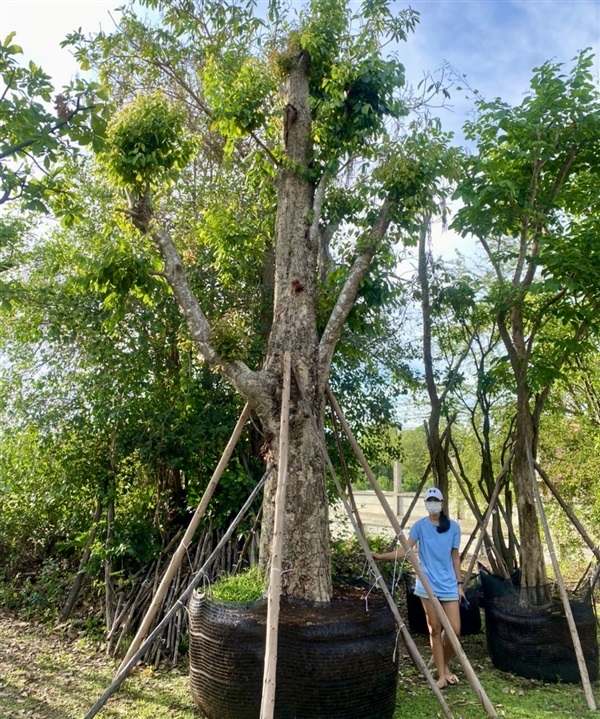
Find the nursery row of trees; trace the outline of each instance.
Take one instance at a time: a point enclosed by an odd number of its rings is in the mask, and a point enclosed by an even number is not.
[[[583,50],[567,69],[551,61],[534,70],[529,92],[518,106],[475,96],[475,117],[464,129],[472,150],[457,147],[427,114],[427,98],[405,86],[401,58],[419,21],[416,12],[394,10],[386,0],[366,0],[357,12],[344,0],[311,0],[297,16],[286,15],[281,4],[269,2],[268,19],[255,15],[252,2],[145,0],[148,16],[127,8],[114,32],[67,38],[83,69],[96,70],[93,84],[78,80],[48,107],[53,90],[40,68],[20,64],[20,50],[11,36],[2,43],[0,119],[9,129],[1,138],[0,335],[0,550],[4,567],[79,553],[97,527],[87,570],[111,583],[137,570],[167,546],[201,496],[245,400],[253,406],[253,424],[233,457],[210,511],[213,524],[225,523],[262,473],[265,457],[277,458],[282,355],[289,350],[309,408],[293,388],[285,556],[284,592],[325,601],[331,593],[325,464],[311,426],[311,413],[335,446],[323,399],[328,382],[336,392],[374,465],[385,466],[404,450],[391,440],[401,394],[427,404],[426,440],[434,478],[447,492],[453,466],[484,507],[501,467],[510,459],[510,479],[501,495],[508,513],[517,505],[519,547],[500,532],[501,512],[494,516],[494,534],[509,569],[520,562],[526,586],[547,583],[528,460],[538,457],[565,493],[600,514],[594,463],[600,418],[598,349],[600,180],[600,104],[589,52]],[[431,250],[431,233],[438,222],[477,239],[481,248],[476,257],[443,262]],[[268,565],[276,473],[267,480],[261,522],[261,565]],[[449,92],[433,77],[428,92]]]

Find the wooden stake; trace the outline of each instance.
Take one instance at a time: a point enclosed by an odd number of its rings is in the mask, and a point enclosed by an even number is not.
[[[495,486],[487,509],[480,527],[480,535],[473,554],[471,562],[466,573],[463,578],[466,587],[472,575],[475,564],[483,541],[484,535],[501,490],[504,478],[509,470],[514,451],[511,451],[502,468],[497,478]]]
[[[288,460],[289,407],[291,376],[291,355],[287,350],[284,355],[283,384],[279,444],[279,460],[275,501],[270,576],[267,605],[266,637],[262,696],[260,714],[260,719],[273,719],[275,704],[278,633],[282,579],[282,555]]]
[[[376,479],[351,431],[339,406],[329,387],[326,390],[329,400],[334,408],[342,426],[368,479],[391,523],[405,552],[436,611],[449,640],[475,693],[488,715],[496,719],[498,716],[485,691],[478,679],[454,631],[450,622],[439,601],[432,591],[431,587],[418,562],[395,516],[376,480]]]
[[[538,463],[534,462],[535,468],[537,472],[547,485],[553,495],[559,503],[562,509],[578,531],[585,542],[591,550],[597,560],[600,561],[600,551],[598,547],[593,541],[573,511],[563,499],[554,485],[551,481],[546,473]]]
[[[479,526],[481,526],[483,519],[479,508],[475,501],[470,497],[465,487],[459,474],[450,460],[449,466],[464,497]],[[497,549],[487,531],[487,528],[483,528],[481,533],[492,549],[495,556],[495,562],[501,572],[504,579],[509,580],[510,576],[502,555]]]
[[[596,711],[596,705],[582,648],[569,599],[563,580],[544,508],[540,491],[537,483],[534,462],[530,444],[526,441],[527,457],[538,512],[545,536],[551,560],[563,605],[579,669],[581,679],[588,706],[591,711]]]
[[[235,427],[231,437],[211,478],[204,492],[200,502],[178,547],[174,554],[143,620],[128,650],[117,671],[117,676],[136,652],[141,645],[149,630],[170,584],[182,561],[193,538],[195,532],[207,508],[216,487],[229,461],[247,420],[250,414],[250,405],[246,404]]]

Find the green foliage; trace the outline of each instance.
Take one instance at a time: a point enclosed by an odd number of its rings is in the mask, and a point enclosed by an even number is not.
[[[3,565],[12,568],[42,561],[49,556],[75,558],[86,542],[96,502],[111,492],[116,504],[114,538],[107,548],[101,527],[87,571],[93,575],[106,555],[112,557],[116,571],[132,572],[154,556],[163,541],[181,523],[204,489],[237,418],[238,403],[217,375],[199,364],[175,304],[154,272],[154,257],[114,220],[114,204],[108,187],[83,164],[75,175],[81,183],[80,201],[90,222],[81,222],[75,227],[60,227],[34,239],[19,233],[7,245],[6,257],[14,256],[20,265],[18,300],[0,318],[0,554]],[[213,507],[213,524],[227,523],[231,511],[237,510],[251,480],[234,460]],[[252,469],[254,450],[247,442],[239,446]]]
[[[229,310],[214,319],[211,325],[213,342],[220,355],[225,361],[248,360],[248,353],[251,341],[249,318],[238,311],[234,310]]]
[[[193,155],[194,145],[186,131],[186,115],[183,109],[172,104],[162,92],[146,95],[140,95],[115,114],[107,129],[106,149],[103,155],[110,177],[116,184],[141,196],[149,190],[155,190],[173,182]]]
[[[391,13],[388,2],[367,3],[355,17],[351,14],[348,3],[342,0],[313,0],[301,18],[299,47],[308,52],[311,61],[309,78],[313,111],[313,131],[316,153],[315,162],[323,168],[334,168],[345,154],[358,151],[365,152],[367,143],[387,135],[386,120],[407,114],[398,92],[404,83],[404,67],[394,58],[383,58],[380,46],[389,38],[396,40],[405,39],[408,32],[414,29],[418,16],[413,10]],[[352,25],[360,25],[360,31],[352,33]]]
[[[403,429],[401,437],[402,447],[402,475],[403,491],[409,492],[415,491],[418,487],[429,461],[429,454],[424,427],[420,426],[413,429]]]
[[[591,72],[593,59],[589,51],[582,51],[575,59],[570,72],[566,75],[561,64],[548,62],[534,70],[530,92],[519,106],[512,107],[499,99],[489,102],[479,99],[477,119],[466,124],[468,138],[477,142],[478,154],[467,160],[467,174],[459,184],[456,195],[463,203],[452,225],[463,234],[472,233],[484,241],[496,278],[487,297],[493,312],[501,321],[509,312],[518,313],[525,334],[529,336],[520,360],[533,392],[552,385],[560,375],[560,367],[565,358],[575,351],[585,335],[583,329],[595,333],[598,328],[596,307],[600,293],[598,282],[600,259],[593,236],[597,236],[600,189],[598,173],[591,170],[600,160],[594,134],[600,131],[600,97]]]
[[[363,549],[356,535],[352,534],[349,538],[338,539],[332,542],[332,578],[335,585],[355,584],[357,580],[362,580],[367,583],[373,583]],[[367,535],[366,539],[371,551],[383,553],[389,549],[390,540],[382,535]]]
[[[243,57],[234,51],[222,57],[208,57],[203,72],[203,88],[213,109],[213,118],[212,129],[217,130],[226,137],[236,139],[263,126],[266,121],[273,106],[276,89],[275,79],[265,66],[255,57]]]
[[[209,594],[212,598],[225,602],[252,602],[262,598],[265,591],[265,582],[264,577],[258,567],[254,566],[246,571],[233,575],[229,575],[222,578],[210,585]]]
[[[0,140],[0,183],[2,190],[0,205],[10,201],[18,201],[23,209],[43,213],[48,211],[50,202],[69,185],[69,177],[62,165],[66,158],[78,153],[78,146],[91,145],[95,151],[101,148],[109,108],[104,91],[98,83],[76,80],[60,94],[53,97],[54,89],[49,76],[31,60],[27,65],[19,63],[23,49],[12,41],[16,33],[10,33],[0,44],[0,123],[3,131]],[[47,107],[54,101],[54,113]]]

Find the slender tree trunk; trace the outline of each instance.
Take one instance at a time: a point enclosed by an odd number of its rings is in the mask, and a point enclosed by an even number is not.
[[[430,226],[430,218],[427,214],[423,219],[419,240],[418,255],[418,273],[421,296],[421,303],[423,326],[423,353],[426,385],[430,401],[430,410],[429,421],[426,429],[428,446],[435,484],[439,487],[445,497],[448,498],[448,478],[447,445],[442,445],[440,426],[442,403],[436,386],[432,350],[432,324],[430,298],[429,275],[426,247]],[[449,509],[447,500],[444,508]]]
[[[533,454],[535,431],[534,422],[529,406],[527,388],[519,388],[517,403],[517,418],[515,430],[515,453],[513,463],[513,478],[519,521],[521,569],[522,573],[522,585],[526,587],[544,586],[548,583],[538,522],[532,478],[527,456],[527,445]]]
[[[107,629],[110,630],[114,621],[115,605],[115,593],[112,581],[113,568],[111,552],[114,535],[114,521],[115,513],[114,490],[111,480],[108,491],[106,529],[106,537],[105,546],[106,554],[104,562],[105,588],[105,618]]]
[[[85,569],[91,555],[92,546],[94,542],[102,514],[102,499],[100,496],[97,501],[97,505],[88,536],[77,574],[68,596],[66,603],[59,618],[59,622],[66,622],[69,618],[77,601],[85,575]]]

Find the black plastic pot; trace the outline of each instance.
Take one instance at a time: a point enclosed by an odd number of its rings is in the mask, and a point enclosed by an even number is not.
[[[282,600],[280,616],[275,707],[275,719],[393,719],[397,684],[396,625],[391,611],[382,596],[370,596],[367,612],[364,601],[358,599],[333,601],[325,604]],[[266,600],[244,605],[218,602],[195,592],[189,605],[190,657],[190,682],[193,699],[200,710],[210,719],[259,719],[260,712],[266,628]]]

